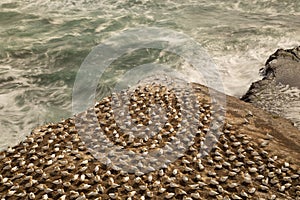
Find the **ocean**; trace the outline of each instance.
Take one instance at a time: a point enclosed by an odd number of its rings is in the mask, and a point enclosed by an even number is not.
[[[290,0],[256,0],[250,1],[230,0],[226,1],[210,0],[188,0],[184,1],[174,0],[124,0],[120,1],[112,0],[1,0],[0,5],[0,138],[0,149],[16,144],[27,135],[34,128],[43,124],[57,121],[72,116],[72,92],[77,73],[84,60],[94,48],[115,35],[132,28],[141,27],[156,27],[162,30],[172,30],[190,37],[205,50],[217,67],[226,94],[241,97],[247,90],[252,82],[260,79],[259,69],[263,67],[266,60],[277,48],[291,48],[299,45],[300,37],[300,1]],[[126,63],[130,65],[148,56],[150,62],[158,59],[169,59],[173,56],[165,56],[154,49],[150,52],[142,50],[138,53],[120,60],[116,64]],[[116,73],[126,69],[121,66],[113,72],[107,71],[108,79],[113,79]],[[106,94],[104,88],[101,95]],[[137,41],[144,39],[140,36]]]

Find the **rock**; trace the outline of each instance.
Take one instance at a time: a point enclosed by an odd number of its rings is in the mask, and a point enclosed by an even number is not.
[[[295,48],[286,50],[280,49],[270,56],[268,60],[266,61],[265,68],[261,69],[262,75],[267,79],[274,79],[278,85],[279,82],[280,83],[284,85],[288,85],[292,87],[296,87],[300,88],[299,74],[300,70],[300,46]]]
[[[286,50],[280,49],[270,56],[261,72],[263,79],[252,84],[247,92],[241,99],[241,100],[252,103],[254,105],[265,110],[273,113],[273,114],[281,116],[291,120],[294,125],[300,129],[300,60],[300,46],[295,48]]]
[[[202,157],[203,149],[203,139],[208,132],[213,114],[210,109],[214,105],[207,87],[196,84],[192,87],[198,100],[197,105],[193,111],[196,115],[200,111],[197,132],[188,150],[172,162],[165,164],[162,168],[154,169],[147,174],[139,173],[125,173],[95,158],[88,149],[93,142],[96,149],[102,141],[95,141],[95,136],[79,133],[84,127],[90,129],[94,126],[87,121],[93,109],[88,110],[74,117],[57,123],[45,125],[34,130],[31,135],[17,145],[0,152],[0,199],[40,199],[46,197],[50,199],[110,199],[129,199],[133,198],[142,199],[146,197],[180,199],[229,199],[229,196],[235,199],[241,199],[240,194],[250,199],[266,199],[272,195],[280,199],[295,199],[299,198],[300,131],[291,125],[287,120],[280,117],[274,117],[268,113],[236,98],[227,96],[226,102],[224,126],[219,127],[217,131],[219,138],[213,138],[216,142],[210,151],[205,152],[206,156]],[[106,98],[95,105],[96,115],[100,125],[105,131],[106,138],[115,146],[122,146],[130,152],[150,152],[153,144],[155,148],[161,148],[170,142],[169,137],[185,140],[178,132],[178,123],[188,131],[187,121],[178,114],[180,106],[169,110],[169,116],[177,116],[177,118],[168,118],[168,126],[163,126],[161,132],[168,131],[168,134],[163,134],[158,142],[156,135],[145,141],[140,141],[138,146],[128,142],[128,137],[114,123],[114,117],[108,104],[111,98]],[[162,97],[157,93],[149,95],[154,90],[140,88],[137,92],[138,96],[132,99],[133,106],[129,107],[132,117],[138,120],[146,102],[151,102],[153,95],[165,108],[177,105],[171,92],[154,87],[155,91],[162,91]],[[259,143],[268,137],[268,144],[262,148]],[[145,160],[140,160],[136,164],[132,163],[132,168],[137,168]],[[74,121],[76,117],[80,117],[80,126],[76,125]],[[90,142],[83,142],[83,138],[90,136]],[[170,130],[170,125],[174,126],[174,130]],[[135,105],[134,101],[142,101]],[[162,155],[156,155],[157,160]],[[271,176],[273,181],[267,181]],[[169,154],[173,151],[167,149]],[[256,179],[260,175],[262,179]],[[246,177],[247,181],[240,177]]]

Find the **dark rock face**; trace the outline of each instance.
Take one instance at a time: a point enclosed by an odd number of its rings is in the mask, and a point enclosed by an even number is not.
[[[299,47],[292,49],[285,50],[281,49],[277,50],[274,54],[270,56],[265,65],[265,67],[262,71],[262,74],[267,78],[273,78],[275,79],[277,83],[282,83],[282,84],[296,87],[300,88],[299,74],[300,70],[300,45]]]
[[[295,48],[286,50],[280,49],[270,56],[261,72],[263,79],[259,81],[253,83],[250,87],[248,91],[241,99],[265,110],[289,119],[291,120],[298,129],[300,129],[300,46]]]

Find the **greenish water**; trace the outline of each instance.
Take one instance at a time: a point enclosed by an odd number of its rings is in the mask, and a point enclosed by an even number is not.
[[[1,134],[0,141],[0,149],[15,143],[28,134],[33,127],[49,122],[54,122],[72,115],[71,105],[72,89],[76,74],[81,64],[92,48],[113,35],[127,29],[142,25],[146,26],[163,27],[185,33],[198,42],[207,50],[219,68],[226,93],[239,97],[246,91],[250,83],[259,78],[258,71],[263,65],[268,56],[278,48],[288,48],[299,45],[300,37],[300,1],[285,0],[240,1],[234,0],[225,1],[209,0],[189,0],[185,1],[173,0],[164,1],[160,0],[149,1],[145,0],[127,0],[121,1],[107,0],[103,1],[89,0],[2,0],[0,4],[0,127]],[[157,53],[153,52],[150,56],[154,59]],[[132,64],[132,58],[128,60],[128,64]],[[125,59],[119,62],[124,63]]]

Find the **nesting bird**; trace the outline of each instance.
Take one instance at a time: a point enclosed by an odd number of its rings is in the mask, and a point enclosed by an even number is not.
[[[216,134],[209,135],[213,121],[219,117],[212,112],[213,105],[208,97],[204,98],[200,90],[184,91],[180,99],[175,91],[162,85],[150,84],[137,87],[133,92],[123,91],[96,103],[95,108],[89,110],[74,117],[55,124],[49,124],[34,130],[31,135],[17,145],[0,152],[0,195],[1,199],[147,199],[260,199],[300,199],[300,170],[290,163],[280,159],[275,159],[263,148],[269,144],[258,144],[249,136],[239,132],[239,128],[227,122],[215,130]],[[109,151],[116,146],[121,148],[115,149],[116,153],[126,150],[127,153],[117,160],[118,155]],[[196,130],[192,129],[191,121],[183,117],[190,117],[196,116]],[[196,106],[189,96],[194,94],[197,99]],[[183,153],[176,155],[176,159],[171,159],[175,151],[180,153],[183,148]],[[118,113],[118,108],[123,106],[127,108]],[[100,159],[97,154],[108,156]],[[172,142],[176,143],[176,148],[172,147]]]

